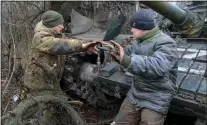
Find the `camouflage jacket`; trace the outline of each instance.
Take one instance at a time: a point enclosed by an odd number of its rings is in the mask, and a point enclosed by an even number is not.
[[[178,59],[177,46],[176,42],[171,38],[165,34],[156,27],[143,36],[138,40],[133,41],[131,45],[125,47],[125,55],[121,62],[121,63],[127,70],[129,72],[135,75],[135,80],[130,89],[128,93],[128,96],[132,103],[136,105],[141,108],[148,108],[161,113],[166,114],[170,105],[175,88],[177,73],[177,67],[178,69],[177,63]]]
[[[75,52],[79,52],[83,51],[81,48],[82,43],[85,43],[86,41],[79,40],[70,38],[66,38],[63,34],[55,34],[48,28],[43,25],[41,21],[36,25],[35,30],[35,34],[32,42],[31,49],[29,54],[29,58],[28,63],[26,67],[24,78],[24,85],[31,90],[58,90],[59,92],[60,88],[59,83],[62,76],[63,71],[64,67],[64,55],[69,54],[71,54]]]

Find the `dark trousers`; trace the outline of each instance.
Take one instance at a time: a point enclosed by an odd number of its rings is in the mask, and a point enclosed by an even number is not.
[[[132,104],[129,100],[130,99],[126,98],[125,99],[122,104],[118,114],[115,119],[115,125],[163,125],[165,119],[165,115],[162,114],[152,110],[145,108],[137,108],[136,105]]]

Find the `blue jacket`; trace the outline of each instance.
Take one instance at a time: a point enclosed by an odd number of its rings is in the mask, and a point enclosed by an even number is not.
[[[120,63],[126,68],[128,72],[132,73],[135,77],[134,83],[132,84],[130,89],[127,95],[133,104],[135,104],[140,108],[148,108],[161,113],[166,114],[170,105],[175,88],[177,73],[177,59],[178,61],[177,45],[175,41],[167,35],[165,34],[156,27],[145,34],[137,40],[133,41],[131,45],[128,45],[125,49],[125,53],[124,57]]]

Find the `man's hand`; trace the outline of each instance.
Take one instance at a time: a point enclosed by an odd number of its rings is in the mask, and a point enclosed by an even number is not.
[[[109,53],[112,57],[113,59],[119,63],[120,63],[123,58],[124,54],[124,50],[123,47],[120,47],[122,46],[112,40],[110,42],[115,45],[116,48],[118,48],[118,51],[110,51]]]
[[[91,42],[83,43],[82,46],[83,49],[89,52],[91,52],[97,54],[98,54],[98,49],[94,47],[102,42],[98,41],[93,41]]]

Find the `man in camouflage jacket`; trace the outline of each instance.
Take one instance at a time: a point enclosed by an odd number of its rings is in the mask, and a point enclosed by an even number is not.
[[[131,88],[128,93],[125,99],[115,120],[115,125],[163,125],[165,117],[168,111],[174,90],[175,90],[175,85],[177,73],[177,62],[178,58],[177,49],[177,45],[175,41],[167,35],[161,31],[155,26],[153,17],[152,13],[148,10],[139,10],[132,18],[130,22],[130,26],[132,27],[131,31],[133,34],[134,40],[131,45],[126,46],[125,50],[118,44],[112,41],[119,49],[118,53],[111,52],[111,56],[124,67],[127,71],[135,75],[134,83],[132,83]]]
[[[32,43],[31,48],[31,50],[29,54],[29,58],[24,77],[24,85],[29,91],[30,94],[40,94],[40,92],[45,91],[52,92],[49,94],[56,94],[61,91],[59,84],[60,80],[62,76],[64,65],[64,56],[62,55],[71,54],[77,52],[89,51],[94,52],[95,52],[94,46],[100,43],[95,41],[93,42],[89,42],[82,40],[67,38],[61,34],[61,30],[65,27],[63,27],[64,20],[61,14],[58,13],[54,11],[49,10],[42,15],[41,20],[36,26],[34,31],[35,33]]]

